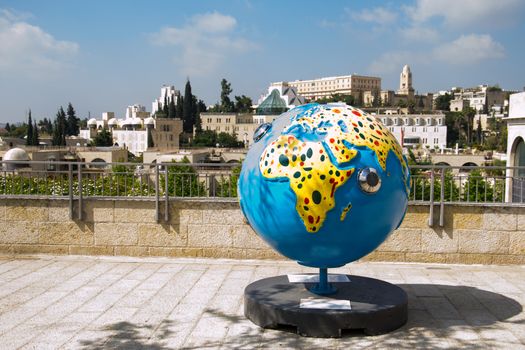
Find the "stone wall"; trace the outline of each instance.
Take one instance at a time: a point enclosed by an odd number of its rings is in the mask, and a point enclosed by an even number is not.
[[[213,257],[251,259],[282,258],[257,237],[244,220],[237,203],[214,201],[171,201],[169,211],[169,221],[157,224],[155,220],[155,203],[151,201],[125,200],[85,200],[83,204],[83,221],[69,220],[68,200],[29,199],[25,200],[3,199],[0,203],[0,254],[28,254],[39,253],[62,254],[190,257]],[[445,227],[441,228],[437,225],[438,212],[436,207],[436,225],[428,227],[428,206],[410,206],[402,226],[391,235],[387,241],[365,259],[387,261],[461,263],[506,264],[525,264],[525,217],[523,208],[510,208],[445,205]],[[160,212],[163,219],[164,208],[162,202]]]

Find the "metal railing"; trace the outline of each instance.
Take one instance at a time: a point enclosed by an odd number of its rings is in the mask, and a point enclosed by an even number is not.
[[[422,165],[411,167],[410,204],[426,204],[430,205],[428,223],[429,227],[434,225],[434,208],[439,205],[439,226],[444,226],[445,204],[464,205],[503,206],[525,206],[525,167],[485,166],[450,166]],[[507,185],[512,188],[512,197],[507,202]]]
[[[233,199],[237,197],[237,185],[240,169],[240,164],[186,163],[92,163],[70,162],[28,161],[2,161],[0,169],[0,198],[20,198],[37,197],[69,199],[70,218],[73,219],[76,204],[76,219],[82,220],[83,201],[90,198],[109,199],[121,199],[154,200],[156,205],[156,217],[159,222],[161,218],[161,202],[164,203],[164,220],[169,220],[169,201],[176,199]],[[514,174],[525,174],[525,167],[456,167],[427,165],[429,166],[411,166],[410,203],[430,205],[429,226],[434,224],[434,208],[439,206],[439,225],[443,226],[445,205],[452,204],[517,206],[525,206],[525,177],[507,176],[507,169],[512,169]],[[512,186],[512,203],[505,202],[506,186]]]
[[[160,221],[160,201],[164,202],[164,220],[169,220],[169,200],[180,198],[237,198],[237,182],[240,169],[239,164],[215,164],[201,163],[197,164],[181,163],[103,163],[24,161],[2,161],[0,169],[0,198],[22,198],[35,197],[69,199],[70,218],[73,219],[75,202],[78,208],[76,219],[82,220],[83,201],[90,198],[107,199],[123,199],[154,200],[156,204],[156,219]]]

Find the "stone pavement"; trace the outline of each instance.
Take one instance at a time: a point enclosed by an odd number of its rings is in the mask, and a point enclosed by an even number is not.
[[[0,256],[0,349],[265,349],[308,349],[313,348],[336,349],[417,349],[440,348],[485,349],[525,349],[525,266],[502,266],[389,263],[356,263],[329,272],[347,273],[379,278],[401,286],[409,293],[409,320],[407,325],[387,335],[373,336],[351,333],[339,339],[317,339],[300,337],[290,332],[260,329],[244,318],[242,300],[244,287],[252,281],[266,277],[282,274],[314,271],[286,261],[227,260],[61,256]]]

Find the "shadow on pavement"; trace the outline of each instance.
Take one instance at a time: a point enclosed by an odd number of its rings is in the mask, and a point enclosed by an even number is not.
[[[294,334],[294,329],[286,328],[278,331],[261,329],[242,316],[224,313],[210,308],[202,317],[215,317],[226,328],[227,334],[223,339],[203,340],[198,344],[182,347],[182,349],[204,349],[209,348],[242,349],[309,348],[317,347],[334,348],[353,346],[360,348],[390,348],[401,349],[428,348],[449,348],[476,349],[490,347],[511,347],[513,343],[519,346],[525,339],[498,338],[503,325],[524,329],[525,317],[520,317],[516,320],[509,320],[522,313],[523,307],[515,300],[503,295],[473,287],[429,284],[397,284],[407,292],[409,300],[409,314],[407,324],[392,333],[376,336],[366,336],[359,332],[343,332],[343,338],[332,339],[306,338]],[[150,350],[169,349],[163,345],[163,339],[167,339],[177,331],[177,325],[164,320],[155,332],[155,343],[141,336],[142,329],[151,327],[122,322],[114,324],[104,330],[111,332],[104,337],[91,341],[80,341],[84,349],[146,349]],[[484,336],[483,332],[494,332],[494,337]]]

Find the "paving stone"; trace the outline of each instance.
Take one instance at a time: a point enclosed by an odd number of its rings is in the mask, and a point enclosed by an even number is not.
[[[0,261],[0,340],[1,349],[77,349],[81,348],[172,349],[293,349],[302,348],[351,349],[474,348],[517,349],[525,347],[525,284],[522,277],[525,271],[522,266],[488,266],[357,262],[330,272],[363,275],[397,283],[409,294],[409,318],[405,326],[387,335],[366,337],[355,334],[338,339],[317,339],[303,338],[290,332],[262,329],[245,319],[243,313],[243,289],[251,281],[280,274],[314,272],[316,270],[285,261],[257,261],[149,258],[63,257],[46,256],[25,260],[10,257]]]

